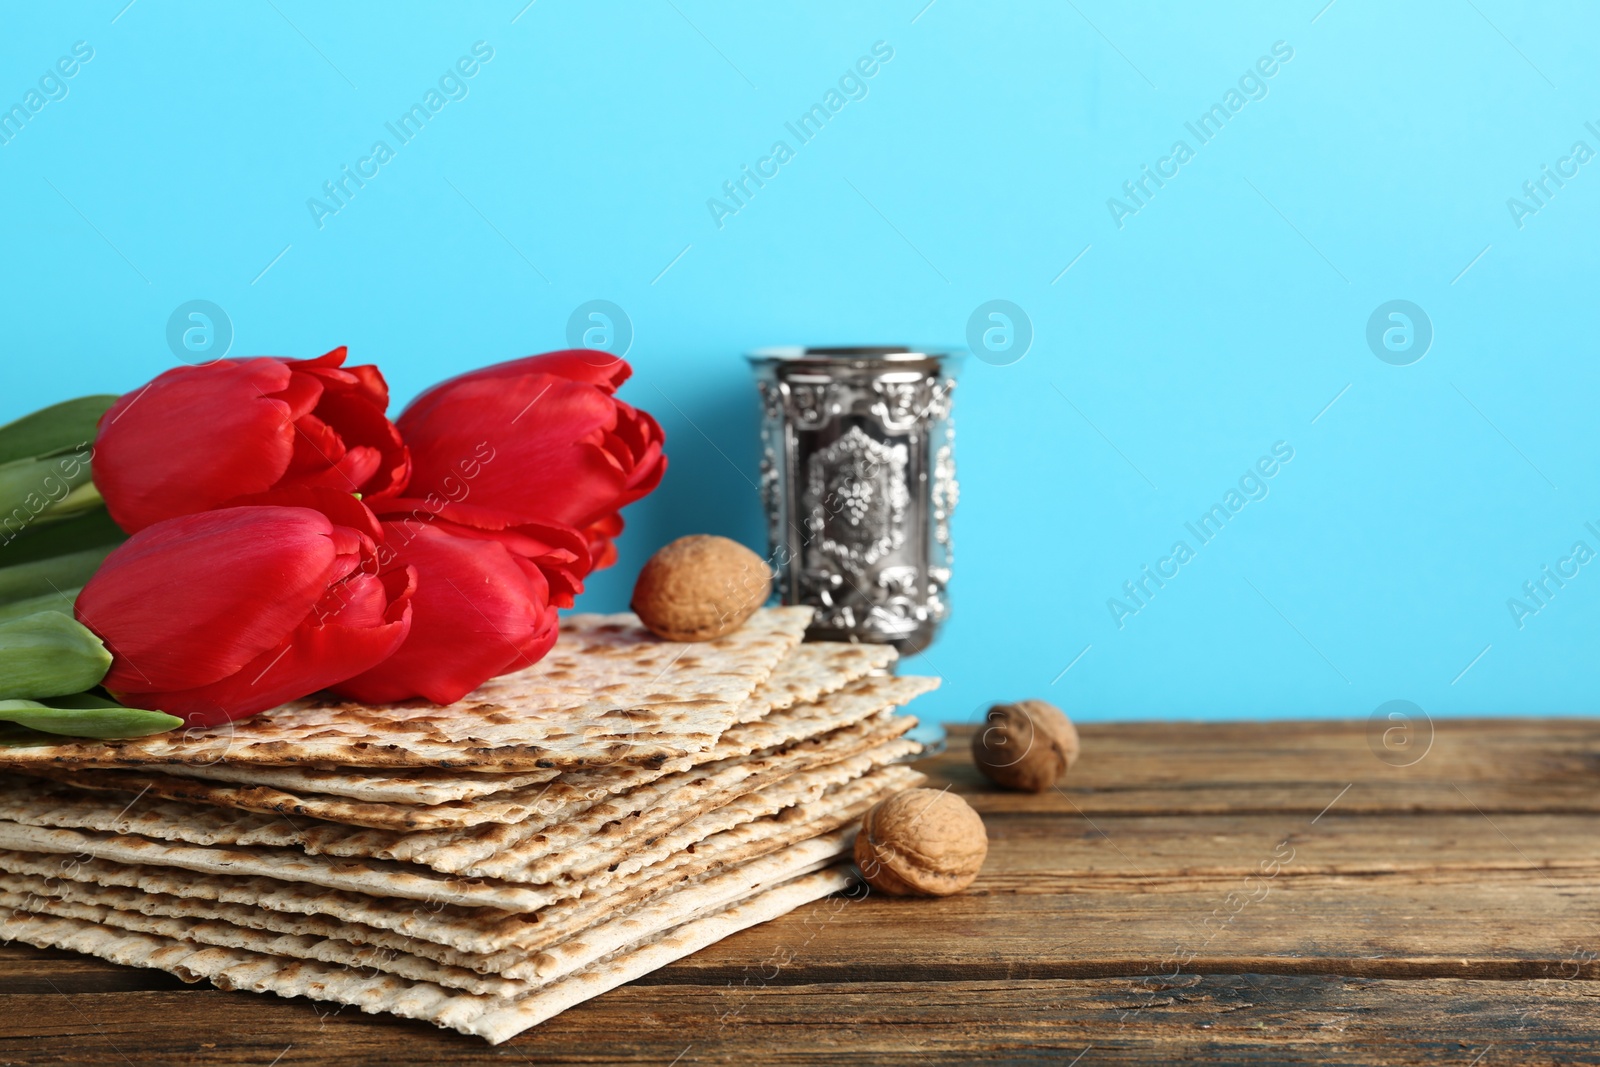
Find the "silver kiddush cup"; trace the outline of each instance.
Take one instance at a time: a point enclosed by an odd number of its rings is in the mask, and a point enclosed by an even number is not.
[[[772,563],[783,603],[815,606],[816,616],[807,637],[820,640],[890,643],[907,654],[928,647],[949,611],[947,594],[952,562],[950,519],[958,498],[951,405],[961,351],[888,347],[770,348],[749,353],[763,409],[762,494],[766,510]]]

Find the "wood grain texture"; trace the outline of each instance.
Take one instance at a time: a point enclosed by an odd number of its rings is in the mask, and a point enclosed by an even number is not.
[[[1084,755],[1063,788],[1038,797],[992,792],[972,769],[959,733],[946,754],[920,766],[982,811],[992,839],[989,861],[971,893],[945,900],[831,899],[735,937],[562,1015],[498,1049],[426,1026],[322,1004],[219,991],[66,953],[0,946],[0,1063],[320,1063],[324,1062],[447,1063],[798,1063],[830,1058],[913,1062],[1128,1063],[1160,1060],[1268,1063],[1600,1063],[1600,843],[1592,816],[1600,806],[1600,722],[1573,720],[1440,721],[1427,755],[1412,767],[1392,767],[1372,752],[1365,723],[1090,725],[1082,728]]]

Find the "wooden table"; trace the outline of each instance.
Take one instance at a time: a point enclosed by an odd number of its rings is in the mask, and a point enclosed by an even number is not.
[[[1514,1064],[1600,1062],[1600,723],[1586,719],[1440,720],[1431,748],[1413,765],[1368,737],[1367,723],[1149,724],[1085,726],[1082,758],[1063,789],[1035,797],[993,791],[974,772],[962,732],[926,769],[982,812],[992,841],[985,872],[969,894],[943,900],[831,899],[746,933],[571,1011],[497,1049],[433,1027],[307,1001],[225,992],[62,952],[0,947],[0,1062],[127,1064],[492,1063],[784,1063],[815,1059],[1092,1064],[1141,1061]]]

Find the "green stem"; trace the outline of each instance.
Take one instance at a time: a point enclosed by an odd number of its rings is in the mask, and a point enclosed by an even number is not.
[[[73,615],[76,597],[82,588],[72,588],[27,598],[0,605],[0,623],[28,616],[39,612],[50,611],[60,612],[69,616]]]
[[[64,594],[68,589],[80,588],[84,585],[115,546],[107,545],[67,554],[0,568],[0,604],[47,595],[51,593]],[[0,560],[5,557],[0,549]]]

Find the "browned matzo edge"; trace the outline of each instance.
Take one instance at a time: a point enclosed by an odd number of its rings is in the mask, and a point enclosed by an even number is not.
[[[390,973],[470,992],[509,996],[524,994],[583,968],[608,955],[692,919],[716,912],[776,884],[835,863],[849,854],[858,827],[851,825],[712,875],[639,907],[615,913],[547,948],[483,955],[461,953],[440,945],[326,917],[289,915],[240,904],[225,904],[123,888],[110,888],[36,876],[0,874],[0,908],[82,920],[227,948],[239,948]]]
[[[238,765],[224,761],[204,764],[149,764],[140,766],[144,772],[195,777],[211,781],[276,788],[290,794],[316,794],[403,805],[435,805],[473,799],[552,780],[561,773],[554,767],[513,773],[427,767],[383,768],[365,773],[343,767]],[[760,718],[766,710],[780,711],[798,704],[810,703],[862,677],[886,670],[897,658],[892,646],[810,642],[795,646],[754,693],[739,714],[740,723]],[[694,756],[664,763],[667,772],[683,769]]]
[[[800,906],[849,887],[856,878],[851,868],[841,866],[798,877],[707,917],[692,920],[636,946],[620,951],[577,973],[518,998],[470,994],[385,974],[372,976],[340,966],[268,955],[241,949],[206,947],[172,938],[130,932],[77,919],[47,917],[14,911],[0,911],[0,934],[30,944],[85,952],[117,963],[163,969],[189,981],[209,979],[222,988],[311,997],[348,1004],[370,1013],[388,1013],[435,1023],[498,1044],[564,1010],[686,956],[739,931],[780,916]]]
[[[147,893],[239,904],[293,915],[326,917],[443,945],[473,957],[505,952],[521,959],[531,950],[544,949],[596,923],[730,867],[853,824],[878,800],[926,781],[924,776],[906,766],[889,766],[830,791],[816,801],[712,835],[696,847],[692,862],[659,864],[643,870],[621,884],[592,890],[531,913],[382,897],[259,876],[205,874],[159,865],[121,863],[74,854],[0,850],[0,870],[40,875],[50,881],[133,887]]]
[[[348,767],[442,767],[503,771],[658,763],[709,749],[729,726],[748,714],[751,695],[799,643],[811,615],[809,607],[764,608],[736,632],[697,645],[664,642],[647,633],[632,614],[568,616],[557,645],[544,660],[525,671],[491,680],[463,701],[444,707],[417,701],[378,706],[346,702],[301,702],[220,727],[125,740],[0,748],[0,767],[35,764],[138,765],[149,763],[311,765]]]
[[[315,860],[330,852],[387,870],[386,861],[402,861],[413,875],[427,872],[532,884],[569,883],[587,872],[627,870],[676,841],[694,842],[688,834],[712,832],[813,797],[828,788],[918,751],[916,743],[891,737],[915,721],[907,717],[890,718],[883,732],[885,738],[827,735],[817,747],[803,745],[791,756],[774,762],[771,778],[734,777],[734,789],[717,792],[715,774],[700,782],[692,778],[670,793],[670,804],[650,787],[607,801],[570,822],[525,837],[516,826],[494,827],[504,832],[477,842],[467,831],[461,837],[357,831],[328,824],[309,830],[230,809],[196,807],[178,802],[141,800],[131,805],[120,797],[18,778],[0,779],[0,820],[30,826],[114,833],[189,845],[253,849],[261,856],[281,848],[294,859]],[[412,850],[409,839],[439,836],[441,845],[425,840]]]
[[[419,864],[370,859],[350,860],[308,855],[296,849],[193,844],[189,826],[167,822],[152,828],[171,833],[180,840],[157,840],[147,836],[65,828],[116,814],[99,808],[88,811],[70,803],[47,810],[13,810],[10,814],[29,821],[0,821],[0,848],[85,855],[123,863],[153,863],[206,873],[258,875],[383,896],[528,912],[632,878],[646,866],[694,863],[694,854],[683,850],[718,832],[821,799],[826,793],[898,758],[914,742],[894,741],[869,752],[796,775],[702,815],[642,848],[624,849],[610,868],[585,878],[560,877],[543,883],[444,874]]]
[[[481,797],[435,805],[368,802],[339,796],[289,793],[272,787],[211,781],[196,774],[179,776],[148,771],[47,765],[17,769],[87,789],[114,790],[156,798],[230,807],[265,814],[285,814],[368,828],[397,836],[411,830],[429,832],[441,840],[457,840],[468,827],[484,827],[477,836],[501,833],[485,823],[516,824],[518,833],[527,836],[577,816],[609,796],[624,794],[662,779],[677,781],[711,763],[742,761],[754,775],[761,759],[770,758],[778,748],[854,722],[915,697],[933,684],[919,679],[878,676],[856,680],[809,703],[798,704],[756,721],[731,727],[709,751],[655,768],[628,766],[560,773],[555,779]]]

